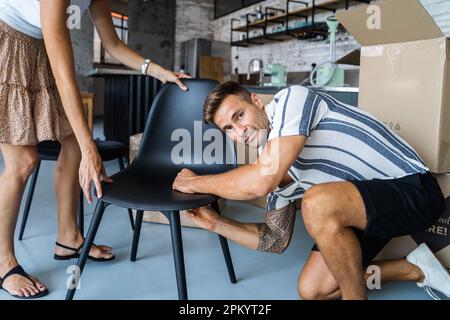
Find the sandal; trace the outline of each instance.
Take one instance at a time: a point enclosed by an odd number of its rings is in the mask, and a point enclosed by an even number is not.
[[[20,265],[18,265],[12,269],[5,274],[3,278],[1,276],[0,279],[1,283],[0,284],[0,289],[2,289],[12,296],[12,297],[20,299],[35,299],[40,298],[45,296],[49,293],[48,289],[37,294],[29,296],[30,297],[15,295],[13,295],[2,286],[3,283],[8,277],[16,274],[25,277],[31,281],[36,285],[36,284],[24,270]]]
[[[54,254],[54,258],[55,260],[64,261],[74,259],[78,259],[80,256],[80,252],[84,244],[84,242],[81,244],[79,248],[75,248],[69,247],[60,243],[56,242],[55,244],[60,247],[75,252],[74,254],[70,255],[65,255],[65,256]],[[115,259],[115,255],[113,255],[109,258],[97,258],[90,255],[89,254],[88,259],[97,262],[106,262]],[[97,246],[94,243],[93,246]]]

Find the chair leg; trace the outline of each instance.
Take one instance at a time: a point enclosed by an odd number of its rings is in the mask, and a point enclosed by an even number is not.
[[[95,211],[91,221],[89,229],[84,242],[80,256],[77,263],[77,268],[70,282],[72,286],[68,289],[65,300],[72,300],[74,296],[77,286],[84,268],[93,242],[97,232],[106,207],[109,205],[100,200],[97,203]]]
[[[80,193],[79,203],[78,214],[78,224],[80,232],[84,238],[84,197],[83,190],[81,190]]]
[[[130,223],[132,230],[135,230],[135,222],[133,216],[132,210],[130,209],[128,209],[128,214],[130,222]]]
[[[230,280],[233,284],[237,283],[236,277],[230,253],[228,243],[226,238],[220,235],[219,234],[219,239],[222,249],[227,268]],[[212,204],[212,208],[218,212],[220,215],[220,210],[217,202],[216,202]]]
[[[118,159],[119,167],[121,171],[124,170],[124,164],[123,157],[119,157]]]
[[[180,220],[180,215],[179,211],[170,211],[169,214],[170,227],[171,233],[174,261],[175,266],[178,291],[179,300],[188,300],[187,291],[185,268],[183,251],[182,240],[181,227]]]
[[[32,201],[37,180],[39,172],[41,161],[40,159],[37,163],[36,167],[32,175],[31,181],[27,195],[22,221],[18,239],[21,241],[23,238],[24,231],[26,226]]]
[[[128,215],[129,217],[132,230],[135,230],[135,223],[133,217],[132,210],[130,209],[128,209]],[[121,171],[124,170],[124,162],[123,157],[119,157],[118,159],[119,167]]]
[[[133,240],[131,256],[130,260],[133,262],[136,261],[136,258],[138,247],[140,235],[142,224],[144,211],[140,210],[138,210],[136,216],[136,223],[134,229]]]

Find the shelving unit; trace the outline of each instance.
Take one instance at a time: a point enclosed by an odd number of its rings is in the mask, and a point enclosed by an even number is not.
[[[250,17],[256,17],[256,14],[250,13],[246,15],[246,21],[245,25],[236,27],[235,23],[241,20],[235,18],[231,19],[231,45],[236,46],[247,47],[251,45],[262,45],[269,42],[282,41],[294,38],[303,40],[318,37],[326,38],[328,32],[328,28],[326,22],[320,22],[316,21],[316,13],[327,11],[335,13],[339,9],[348,9],[353,2],[364,3],[369,3],[373,0],[327,0],[317,3],[317,0],[312,0],[312,3],[296,0],[287,0],[285,9],[270,7],[265,7],[264,18],[255,21],[251,21]],[[234,40],[235,33],[239,33],[244,38],[237,41]],[[263,31],[252,37],[249,33],[259,29]],[[304,6],[300,8],[292,9],[292,4],[300,4]],[[278,25],[274,32],[270,32],[269,26]]]

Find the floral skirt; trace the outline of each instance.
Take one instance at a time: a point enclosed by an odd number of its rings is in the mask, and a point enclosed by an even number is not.
[[[36,145],[43,140],[60,140],[73,133],[73,131],[65,113],[55,82],[43,40],[34,38],[18,31],[0,20],[0,143],[11,145]]]

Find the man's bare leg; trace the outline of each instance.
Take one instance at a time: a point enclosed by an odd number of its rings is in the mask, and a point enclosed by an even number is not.
[[[304,266],[300,274],[298,282],[298,291],[301,298],[305,300],[336,300],[342,297],[338,284],[329,270],[320,252],[318,251],[313,251]],[[380,267],[380,282],[384,283],[396,281],[417,282],[422,282],[424,279],[424,275],[420,268],[408,262],[405,258],[401,260],[390,260],[373,262],[372,264]],[[372,275],[364,271],[364,277],[366,281]]]
[[[305,194],[302,203],[302,213],[306,228],[319,247],[322,255],[331,273],[338,284],[342,294],[342,298],[351,300],[368,299],[362,269],[362,256],[360,244],[353,228],[364,230],[367,225],[367,220],[364,203],[358,190],[351,182],[339,182],[317,185],[309,189]]]
[[[254,250],[277,253],[282,253],[288,246],[292,235],[295,218],[295,204],[291,204],[283,208],[265,213],[265,223],[241,223],[231,219],[221,216],[210,207],[206,207],[188,211],[187,217],[192,219],[198,225],[203,228],[216,233],[243,246]]]

